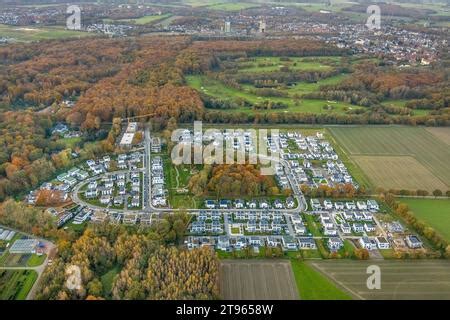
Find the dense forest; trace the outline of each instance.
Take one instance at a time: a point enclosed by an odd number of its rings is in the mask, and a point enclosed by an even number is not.
[[[248,164],[223,164],[221,165],[205,165],[203,169],[198,173],[190,178],[189,187],[192,193],[196,195],[213,195],[219,198],[224,197],[276,195],[280,192],[272,176],[262,176],[259,166]]]
[[[59,255],[46,270],[43,275],[36,298],[45,300],[52,299],[103,299],[107,298],[118,299],[214,299],[219,297],[218,278],[218,261],[215,253],[208,248],[197,249],[190,251],[172,246],[164,246],[178,243],[184,234],[188,219],[186,215],[180,214],[166,217],[148,229],[128,229],[122,225],[102,224],[92,225],[85,230],[81,237],[73,242],[62,240],[58,242]],[[79,273],[75,274],[76,279],[71,279],[71,266],[76,266]],[[76,289],[70,289],[67,283],[76,283]],[[106,281],[104,275],[113,272],[113,276]]]

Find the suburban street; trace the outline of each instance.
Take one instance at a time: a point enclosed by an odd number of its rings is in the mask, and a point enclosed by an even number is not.
[[[192,208],[186,209],[182,209],[162,207],[154,207],[152,204],[151,175],[151,134],[150,129],[146,126],[144,133],[144,153],[145,151],[143,168],[138,171],[144,174],[143,181],[144,181],[143,190],[143,206],[142,210],[114,209],[115,212],[126,213],[146,213],[171,213],[183,211],[195,214],[199,209]],[[277,158],[264,155],[257,155],[262,159],[277,162],[284,166],[293,193],[292,196],[297,200],[297,207],[289,209],[288,208],[282,209],[271,208],[270,210],[286,213],[299,213],[305,210],[307,207],[306,201],[299,187],[299,184],[293,174],[288,161],[280,158]],[[78,195],[82,186],[89,182],[99,178],[98,175],[78,184],[74,189],[72,193],[72,199],[74,203],[94,209],[105,209],[105,207],[93,205],[80,199]],[[247,209],[249,208],[237,209],[233,208],[223,209],[218,208],[216,209],[200,209],[205,212],[218,211],[224,214],[231,212],[264,212],[268,209]],[[123,170],[115,172],[110,172],[107,174],[118,173],[126,173],[129,171]]]

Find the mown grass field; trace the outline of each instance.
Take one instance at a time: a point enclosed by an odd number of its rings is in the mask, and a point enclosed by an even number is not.
[[[80,38],[88,36],[92,36],[95,34],[81,31],[76,31],[66,30],[62,27],[44,27],[40,28],[34,27],[25,27],[4,25],[0,24],[0,35],[4,37],[14,38],[17,41],[24,42],[44,40],[58,39],[71,38]]]
[[[399,201],[407,204],[414,213],[415,216],[421,220],[425,221],[428,224],[449,241],[450,241],[450,200],[442,199],[428,199],[406,198],[401,198]]]
[[[40,265],[45,262],[46,256],[45,254],[40,255],[34,254],[32,254],[30,258],[27,261],[27,266],[31,267],[35,267]]]
[[[401,189],[426,189],[430,191],[439,186],[445,191],[450,188],[450,148],[442,141],[422,127],[382,126],[353,126],[351,127],[330,127],[329,130],[338,143],[349,157],[355,161],[364,171],[375,187],[381,187],[388,188],[394,185]],[[407,160],[411,158],[415,160]]]
[[[372,300],[393,300],[416,299],[420,300],[437,299],[446,300],[450,299],[450,261],[444,260],[413,260],[409,261],[395,260],[359,261],[353,260],[322,260],[309,263],[328,278],[336,283],[350,293],[357,299]],[[367,278],[371,275],[366,272],[369,265],[376,265],[380,267],[381,277],[381,289],[377,289],[371,290],[367,288]]]
[[[309,265],[308,263],[296,260],[291,260],[292,267],[299,294],[302,300],[350,300],[352,297],[340,289],[332,282]]]
[[[239,72],[270,72],[279,71],[283,67],[287,67],[293,71],[328,71],[332,69],[332,67],[326,63],[340,62],[340,57],[290,57],[288,61],[283,61],[278,57],[256,57],[253,61],[249,62],[242,63]]]
[[[246,2],[241,2],[235,1],[237,2],[226,2],[218,3],[210,5],[206,5],[208,9],[218,10],[223,11],[238,11],[246,9],[251,8],[259,7],[260,5],[256,3]]]
[[[38,276],[36,272],[32,270],[0,270],[0,300],[25,300],[27,296]]]

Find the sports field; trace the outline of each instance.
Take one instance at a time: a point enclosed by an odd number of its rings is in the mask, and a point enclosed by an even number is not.
[[[450,188],[450,149],[447,144],[425,129],[420,127],[384,126],[353,126],[351,127],[332,127],[328,129],[346,154],[362,168],[375,187],[389,188],[395,186],[399,189],[426,189],[432,192],[436,187],[446,191]]]
[[[425,221],[439,233],[449,241],[450,241],[450,200],[440,199],[425,199],[405,198],[401,198],[400,201],[406,203],[414,213],[415,216],[421,220]]]
[[[299,298],[293,272],[289,260],[222,260],[220,267],[220,289],[221,297],[226,300],[295,300]]]
[[[450,299],[450,261],[444,260],[418,260],[412,261],[390,260],[370,262],[371,261],[331,260],[324,260],[311,263],[314,267],[340,286],[348,291],[357,299],[378,300],[384,299],[389,300],[418,299],[437,299],[446,300]],[[366,274],[368,265],[376,265],[380,267],[381,277],[381,289],[368,290],[366,282],[370,274]]]

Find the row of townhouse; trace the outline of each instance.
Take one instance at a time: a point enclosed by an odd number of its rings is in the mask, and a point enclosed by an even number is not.
[[[284,220],[283,215],[282,213],[275,211],[261,211],[263,212],[257,211],[238,211],[233,213],[233,220],[239,221],[254,220],[263,220],[261,219],[270,220]]]
[[[220,211],[212,211],[200,210],[197,215],[197,219],[198,221],[213,220],[220,220],[222,219],[222,215]]]
[[[354,184],[353,178],[352,178],[344,164],[340,161],[334,161],[328,160],[326,164],[327,169],[327,173],[329,176],[329,178],[333,183],[338,184]]]
[[[224,199],[218,201],[209,199],[205,201],[205,207],[209,209],[231,209],[229,208],[242,209],[246,208],[249,209],[269,209],[273,208],[278,209],[282,209],[286,208],[290,209],[295,207],[295,201],[292,197],[288,197],[284,203],[281,199],[276,199],[271,203],[270,201],[263,199],[258,201],[256,200],[245,201],[241,199],[232,200]]]
[[[67,223],[69,220],[73,218],[75,214],[74,212],[69,210],[65,210],[65,211],[59,213],[56,217],[57,218],[56,221],[57,227],[60,227]]]
[[[94,175],[98,175],[104,173],[108,171],[110,166],[111,160],[110,156],[103,156],[105,157],[95,160],[91,159],[86,161],[86,165],[87,165],[89,171]]]
[[[166,206],[167,202],[165,190],[165,179],[163,165],[163,161],[161,157],[157,156],[152,159],[151,169],[151,173],[152,181],[151,180],[152,188],[152,205],[156,207],[159,206]]]
[[[241,250],[247,247],[260,247],[265,246],[274,248],[279,247],[284,250],[315,249],[317,248],[315,240],[310,237],[303,237],[297,238],[289,236],[249,236],[231,237],[224,235],[223,236],[211,237],[202,236],[202,237],[191,236],[186,239],[185,243],[188,249],[192,249],[206,246],[209,247],[224,251]]]
[[[222,223],[218,220],[213,220],[209,223],[206,222],[202,220],[203,221],[196,221],[192,222],[190,228],[190,232],[194,234],[211,233],[215,233],[220,234],[224,232],[224,228]]]
[[[274,233],[278,234],[282,232],[284,224],[283,225],[282,220],[274,220],[270,221],[265,219],[260,219],[262,220],[248,220],[245,226],[247,232],[252,233]]]
[[[143,155],[141,152],[133,152],[135,153],[127,154],[119,154],[117,158],[117,165],[118,169],[123,170],[127,170],[125,169],[132,170],[136,170],[138,169],[138,165],[142,163],[142,159]]]
[[[147,225],[147,226],[151,224],[152,220],[151,214],[147,213],[139,213],[141,214],[133,213],[122,213],[106,210],[96,210],[91,217],[91,221],[94,223],[102,223],[107,221],[113,224],[121,224],[132,225],[136,224]]]
[[[286,190],[291,188],[291,186],[283,165],[279,164],[278,163],[275,167],[275,178],[277,183],[282,189]]]
[[[349,201],[344,202],[342,201],[338,201],[334,202],[330,200],[326,199],[322,202],[318,199],[310,199],[310,205],[313,211],[314,210],[352,210],[369,211],[376,212],[380,209],[377,201],[373,200],[369,200]]]
[[[302,218],[299,214],[292,214],[290,217],[294,231],[297,236],[306,234],[307,232],[306,226],[304,224]]]
[[[388,249],[390,248],[390,244],[388,240],[384,237],[380,236],[378,237],[363,237],[359,238],[358,242],[362,249],[363,248],[368,250],[383,249]]]

